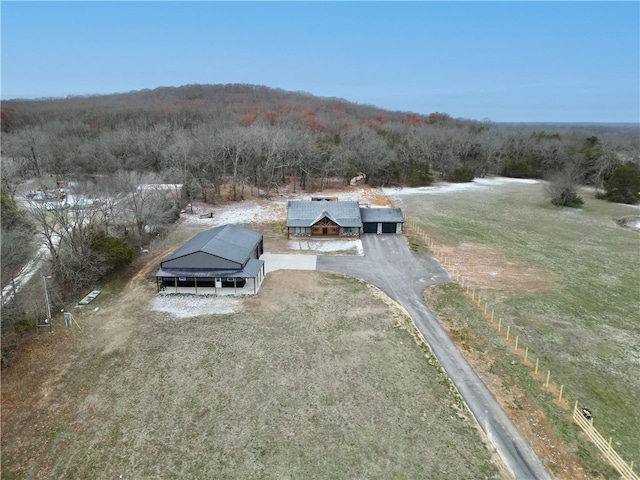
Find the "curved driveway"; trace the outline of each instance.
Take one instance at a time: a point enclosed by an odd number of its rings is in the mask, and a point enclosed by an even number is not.
[[[449,276],[434,259],[411,252],[403,235],[368,235],[361,236],[365,256],[317,256],[316,269],[343,273],[360,278],[378,287],[407,310],[439,361],[458,390],[479,424],[515,479],[548,479],[552,478],[532,449],[446,333],[433,314],[424,303],[422,294],[425,288],[431,285],[450,282]]]

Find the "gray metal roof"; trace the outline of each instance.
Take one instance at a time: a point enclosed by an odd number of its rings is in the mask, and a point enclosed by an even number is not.
[[[363,223],[404,223],[402,212],[400,208],[360,208],[361,218]]]
[[[231,224],[214,228],[197,234],[186,243],[175,251],[168,257],[163,260],[165,261],[176,259],[200,251],[226,259],[237,263],[244,264],[262,238],[262,234]]]
[[[362,224],[358,202],[354,201],[289,201],[287,213],[287,227],[309,227],[325,217],[329,218],[341,227],[362,227]]]
[[[256,278],[264,263],[264,261],[252,258],[247,263],[242,270],[219,270],[197,269],[169,269],[165,270],[161,268],[156,272],[156,277],[177,277],[200,278],[212,278],[216,277],[220,278],[224,277],[229,278]]]

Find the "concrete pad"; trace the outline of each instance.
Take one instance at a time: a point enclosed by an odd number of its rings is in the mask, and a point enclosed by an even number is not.
[[[259,258],[265,262],[265,273],[269,273],[278,270],[315,270],[317,257],[316,255],[298,255],[276,254],[265,253]]]

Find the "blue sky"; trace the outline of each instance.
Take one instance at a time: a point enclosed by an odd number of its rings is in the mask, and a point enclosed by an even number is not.
[[[445,112],[452,116],[500,122],[640,122],[640,2],[282,2],[19,2],[1,1],[1,99],[114,93],[188,84],[247,83],[338,98],[388,109],[420,113]]]

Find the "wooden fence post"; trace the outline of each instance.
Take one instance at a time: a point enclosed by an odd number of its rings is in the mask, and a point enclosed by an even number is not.
[[[562,398],[563,390],[563,385],[561,385],[558,399],[558,402],[561,402]]]

